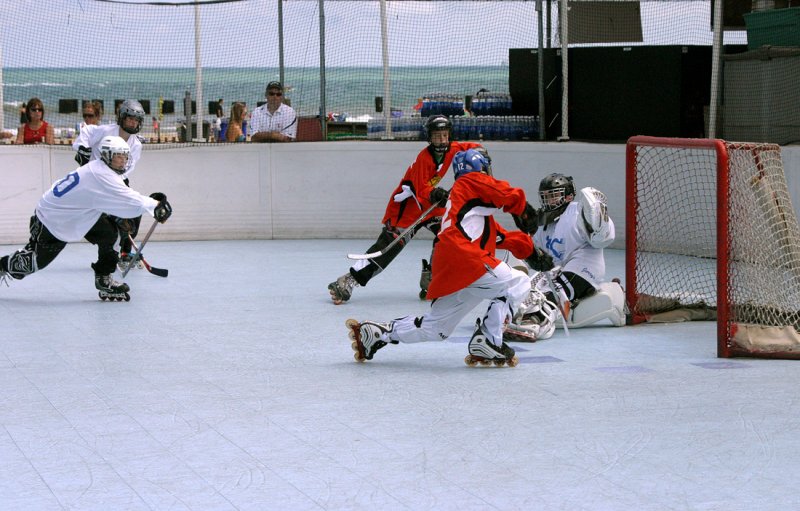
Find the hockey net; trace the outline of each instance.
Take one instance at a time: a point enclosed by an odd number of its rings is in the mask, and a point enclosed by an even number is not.
[[[626,284],[631,323],[697,320],[717,320],[718,357],[742,356],[776,358],[800,358],[800,232],[784,174],[779,146],[772,144],[727,142],[722,140],[632,137],[627,144]]]

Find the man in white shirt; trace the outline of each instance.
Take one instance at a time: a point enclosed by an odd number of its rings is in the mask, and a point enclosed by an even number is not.
[[[109,219],[109,215],[127,218],[139,216],[146,212],[162,223],[170,217],[172,209],[163,193],[154,193],[149,196],[144,196],[125,185],[123,178],[130,152],[127,143],[119,137],[107,136],[99,143],[100,159],[92,161],[71,172],[55,183],[40,199],[30,222],[30,238],[28,244],[21,250],[0,258],[0,282],[8,282],[8,277],[19,280],[49,265],[68,243],[85,239],[98,247],[98,261],[92,264],[95,274],[95,285],[101,299],[130,300],[128,284],[116,282],[111,276],[116,268],[118,257],[113,247],[118,233],[114,222]]]
[[[267,85],[265,94],[268,102],[252,111],[250,123],[251,142],[290,142],[295,140],[297,131],[297,115],[293,108],[283,103],[283,87],[280,82],[272,81]]]

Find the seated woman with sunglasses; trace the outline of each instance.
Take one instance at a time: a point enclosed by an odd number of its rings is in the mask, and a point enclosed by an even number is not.
[[[297,115],[293,108],[283,102],[283,87],[280,82],[274,81],[268,84],[266,90],[267,103],[253,110],[250,122],[251,142],[289,142],[295,140],[297,131]]]
[[[42,101],[38,98],[34,97],[27,102],[27,106],[25,114],[26,122],[20,126],[15,143],[18,144],[37,144],[41,143],[50,144],[54,144],[54,132],[53,127],[44,121],[44,109]]]

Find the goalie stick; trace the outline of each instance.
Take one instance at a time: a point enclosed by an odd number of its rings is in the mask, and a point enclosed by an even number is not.
[[[155,220],[154,221],[143,240],[140,246],[136,248],[136,252],[132,258],[128,266],[122,274],[122,278],[126,277],[130,270],[141,258],[141,252],[148,241],[150,237],[153,233],[159,221]]]
[[[360,260],[373,259],[381,256],[387,253],[390,249],[403,240],[404,242],[409,240],[413,234],[416,227],[423,222],[426,217],[435,209],[440,206],[437,203],[432,205],[422,213],[420,217],[407,228],[391,242],[385,247],[382,250],[365,254],[348,254],[347,257],[354,260]]]
[[[157,276],[166,278],[168,275],[168,270],[161,268],[153,267],[144,259],[143,255],[140,254],[139,259],[147,271]],[[137,254],[140,253],[140,248],[136,244],[132,237],[128,234],[129,239],[131,243]]]

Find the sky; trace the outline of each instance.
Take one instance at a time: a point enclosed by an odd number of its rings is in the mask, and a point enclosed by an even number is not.
[[[4,67],[195,67],[195,9],[192,5],[174,6],[135,5],[143,0],[127,0],[130,4],[117,4],[93,0],[6,0],[0,20],[0,42]],[[389,63],[393,66],[438,66],[471,61],[481,65],[506,65],[509,48],[536,48],[538,41],[535,2],[411,1],[386,1]],[[238,2],[200,6],[201,65],[215,67],[276,67],[279,63],[278,0],[246,0]],[[380,1],[356,1],[326,1],[325,6],[325,57],[327,66],[382,66]],[[709,1],[659,2],[644,2],[641,7],[644,39],[647,44],[710,44]],[[318,67],[320,58],[318,1],[308,0],[287,0],[283,1],[284,66]]]

